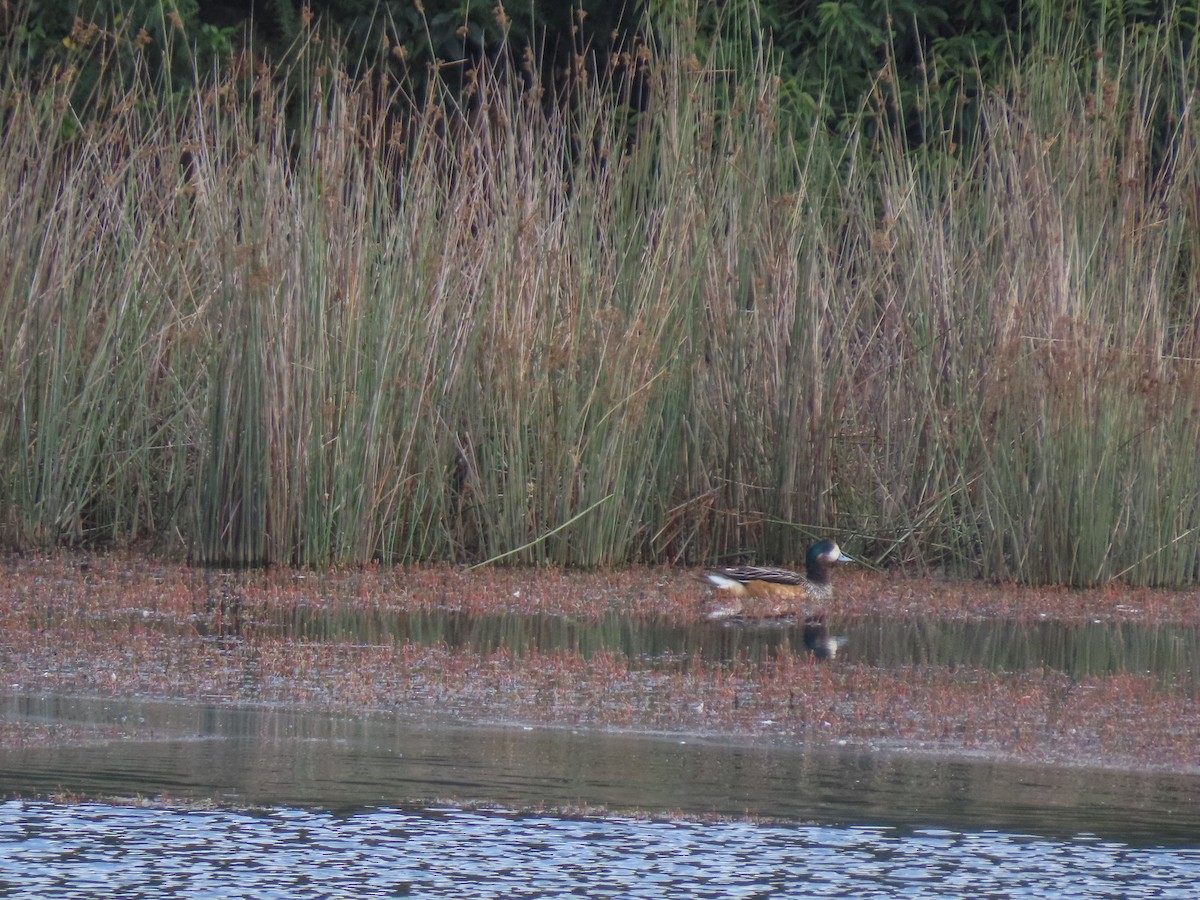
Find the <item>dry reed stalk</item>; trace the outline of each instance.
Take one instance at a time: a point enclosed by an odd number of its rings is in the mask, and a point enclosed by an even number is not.
[[[402,110],[382,81],[353,81],[307,47],[289,75],[233,69],[183,102],[162,102],[145,72],[117,88],[84,124],[73,119],[69,85],[8,68],[0,85],[0,192],[10,200],[0,228],[0,460],[0,537],[11,546],[154,539],[173,552],[206,560],[301,563],[487,559],[595,566],[639,560],[700,561],[749,555],[794,562],[810,535],[835,530],[885,557],[1030,581],[1191,583],[1200,575],[1196,265],[1200,264],[1192,63],[1176,61],[1165,43],[1114,61],[1083,84],[1067,63],[1034,52],[1011,72],[1012,90],[988,93],[978,120],[926,121],[918,148],[884,112],[838,136],[788,120],[768,55],[747,47],[714,47],[706,64],[680,34],[630,54],[641,88],[636,111],[618,85],[580,78],[558,105],[500,64],[480,64],[465,96],[434,83],[426,104]]]

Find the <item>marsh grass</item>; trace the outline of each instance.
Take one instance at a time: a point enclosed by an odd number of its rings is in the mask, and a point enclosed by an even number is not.
[[[160,95],[153,77],[135,72],[78,117],[68,71],[55,78],[10,69],[2,76],[0,190],[8,207],[0,225],[0,537],[11,546],[144,541],[197,560],[317,565],[363,561],[484,560],[593,566],[637,561],[798,560],[811,537],[833,533],[881,560],[938,565],[1023,581],[1193,583],[1200,574],[1200,387],[1196,365],[1200,244],[1193,70],[1162,36],[1080,76],[1066,54],[1030,53],[1003,88],[982,93],[979,123],[953,119],[957,105],[930,102],[925,144],[911,148],[889,107],[886,77],[848,135],[798,127],[780,109],[770,57],[749,43],[693,55],[694,39],[670,34],[631,49],[615,81],[580,67],[567,88],[538,84],[536,61],[500,59],[469,72],[462,92],[434,82],[422,104],[395,103],[407,89],[373,77],[351,82],[314,44],[300,45],[286,74],[241,59],[185,97]]]

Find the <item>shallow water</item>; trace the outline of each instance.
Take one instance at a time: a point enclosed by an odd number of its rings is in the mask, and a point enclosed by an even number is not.
[[[1159,842],[1200,839],[1200,776],[1020,765],[994,761],[832,748],[793,742],[731,740],[550,728],[468,726],[388,714],[336,715],[274,708],[7,696],[0,704],[0,721],[72,724],[105,739],[96,745],[0,750],[0,787],[6,795],[39,796],[61,791],[82,796],[163,796],[234,803],[343,808],[446,800],[495,804],[511,808],[603,808],[651,813],[765,817],[846,825],[983,827],[1063,835],[1085,832]]]
[[[1200,777],[1032,766],[779,744],[514,727],[472,727],[385,715],[341,716],[266,708],[9,696],[0,699],[0,721],[69,726],[103,739],[91,746],[0,750],[0,792],[14,800],[0,805],[0,896],[89,897],[115,892],[128,897],[561,896],[586,885],[588,896],[987,896],[1192,897],[1200,874]],[[102,802],[105,797],[150,798],[150,809]],[[53,794],[85,802],[49,802]]]
[[[0,804],[0,897],[90,897],[110,893],[133,897],[560,896],[586,888],[587,896],[985,896],[1194,897],[1200,868],[1200,776],[1024,765],[773,740],[739,740],[522,727],[486,727],[387,713],[336,715],[270,707],[100,700],[14,694],[0,697],[0,723],[31,724],[72,736],[56,745],[0,750],[0,797],[17,798]],[[634,670],[652,671],[731,661],[763,662],[804,648],[798,627],[549,616],[320,612],[297,607],[256,618],[224,615],[179,621],[130,611],[129,628],[171,630],[231,647],[286,641],[363,645],[423,644],[492,653],[620,653]],[[829,625],[850,643],[835,665],[977,667],[1003,672],[1049,668],[1075,677],[1149,671],[1192,698],[1200,684],[1200,630],[1172,626],[870,619]]]
[[[739,658],[758,661],[780,653],[804,649],[800,626],[794,623],[743,624],[711,622],[638,621],[612,614],[595,621],[553,616],[492,615],[474,616],[458,613],[333,613],[299,609],[240,626],[280,636],[322,642],[443,644],[452,648],[469,647],[486,654],[502,647],[513,653],[569,651],[590,655],[601,650],[620,653],[636,664],[665,667],[699,658],[709,663]],[[1045,667],[1074,677],[1150,672],[1177,683],[1200,687],[1200,629],[1178,626],[1099,622],[1076,624],[1050,621],[1030,623],[1012,620],[930,621],[869,619],[845,623],[829,622],[831,632],[849,638],[838,659],[887,668],[914,664],[979,667],[1008,672]]]

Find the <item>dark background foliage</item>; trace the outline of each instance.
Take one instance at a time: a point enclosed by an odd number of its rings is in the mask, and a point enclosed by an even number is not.
[[[1145,0],[842,0],[742,0],[697,4],[687,0],[582,0],[582,5],[545,0],[510,0],[502,6],[490,0],[317,0],[306,6],[291,0],[201,3],[195,0],[6,0],[0,4],[0,24],[8,38],[8,50],[40,63],[91,66],[91,84],[101,71],[121,71],[121,55],[156,47],[169,51],[154,55],[156,65],[167,65],[183,87],[221,58],[247,46],[279,62],[302,40],[307,26],[315,21],[336,38],[336,50],[351,69],[382,68],[419,85],[431,67],[468,69],[473,59],[506,51],[519,59],[529,47],[543,67],[543,84],[561,80],[582,52],[599,68],[611,54],[646,36],[647,13],[656,26],[680,16],[698,19],[697,56],[704,59],[706,38],[738,36],[769,41],[778,61],[784,104],[807,119],[817,115],[833,127],[861,114],[865,99],[886,97],[894,115],[913,121],[929,117],[910,115],[925,105],[974,96],[1010,58],[1037,46],[1053,45],[1062,31],[1075,31],[1082,47],[1131,30],[1177,29],[1180,53],[1190,52],[1200,4]],[[1084,70],[1094,62],[1082,55],[1078,65]]]

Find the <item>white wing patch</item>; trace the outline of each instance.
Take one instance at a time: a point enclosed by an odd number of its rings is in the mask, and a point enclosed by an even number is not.
[[[740,592],[744,590],[744,586],[742,582],[736,579],[714,572],[709,572],[704,575],[710,582],[720,589]]]

